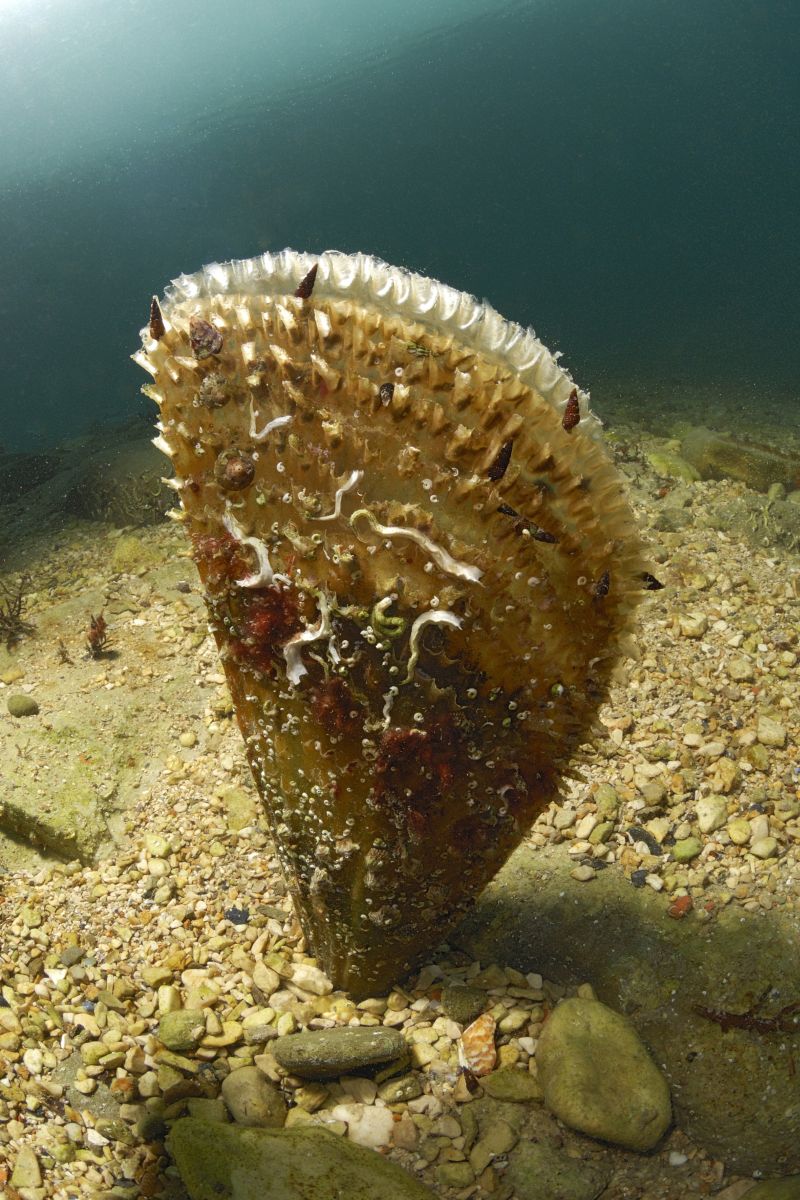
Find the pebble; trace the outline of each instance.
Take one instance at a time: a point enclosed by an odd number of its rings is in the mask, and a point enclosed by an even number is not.
[[[394,1124],[394,1116],[390,1109],[358,1104],[339,1104],[329,1111],[334,1118],[346,1122],[348,1138],[357,1144],[376,1149],[391,1144]]]
[[[597,873],[595,869],[587,864],[580,864],[571,870],[570,874],[572,878],[580,882],[584,882],[589,881],[595,878]]]
[[[672,856],[675,861],[681,863],[690,861],[697,857],[702,851],[702,843],[695,836],[691,836],[677,840],[672,848]]]
[[[42,1186],[42,1175],[37,1155],[31,1147],[23,1146],[18,1152],[14,1168],[11,1177],[11,1186],[18,1189],[27,1188],[38,1188]]]
[[[481,1082],[485,1093],[496,1100],[513,1102],[540,1101],[543,1097],[543,1090],[538,1080],[527,1071],[520,1070],[513,1067],[504,1067],[485,1076]]]
[[[279,1036],[278,1031],[274,1022],[276,1015],[275,1010],[270,1007],[256,1009],[246,1015],[242,1022],[242,1030],[245,1043],[249,1045],[257,1045],[262,1044]]]
[[[231,1071],[222,1082],[222,1096],[234,1121],[241,1125],[264,1127],[282,1127],[286,1117],[286,1104],[276,1083],[269,1079],[255,1066],[242,1066]]]
[[[699,639],[706,633],[709,623],[707,616],[704,613],[694,612],[679,616],[678,621],[678,625],[680,633],[683,637],[691,639]]]
[[[482,1173],[494,1158],[508,1153],[516,1144],[518,1140],[518,1135],[507,1122],[501,1119],[496,1119],[486,1122],[479,1138],[475,1143],[469,1153],[469,1164],[477,1175]]]
[[[253,971],[252,980],[256,987],[267,996],[270,996],[277,991],[280,985],[280,978],[276,971],[262,962],[257,962]]]
[[[198,1047],[206,1032],[205,1021],[202,1011],[178,1009],[164,1013],[158,1025],[158,1037],[168,1050],[177,1052],[192,1051]]]
[[[333,990],[331,982],[319,968],[309,964],[296,964],[292,971],[292,983],[304,990],[319,996],[327,995]]]
[[[728,822],[727,827],[727,833],[733,843],[737,845],[745,845],[750,841],[751,833],[751,829],[750,822],[743,818],[735,818]]]
[[[702,833],[712,832],[722,827],[726,822],[728,814],[728,804],[724,796],[716,795],[708,795],[699,799],[695,805],[698,825]]]
[[[787,734],[784,726],[766,715],[761,715],[758,719],[756,733],[758,742],[765,746],[777,748],[783,748],[786,743]]]
[[[596,1200],[604,1191],[610,1175],[608,1168],[595,1162],[589,1163],[569,1156],[565,1151],[546,1141],[523,1140],[514,1150],[510,1157],[504,1180],[513,1188],[513,1200],[552,1200],[555,1196],[560,1200]]]
[[[407,1074],[395,1079],[388,1080],[378,1087],[378,1097],[387,1104],[393,1104],[410,1101],[422,1095],[422,1086],[418,1077],[414,1074]]]
[[[460,1025],[466,1026],[476,1019],[482,1012],[487,1002],[486,992],[479,988],[462,985],[446,985],[442,990],[441,1001],[443,1012],[447,1016]]]
[[[38,704],[32,696],[22,693],[13,693],[7,699],[7,708],[10,715],[16,718],[21,718],[38,714],[40,710]]]
[[[778,847],[778,843],[775,837],[771,836],[765,836],[757,839],[751,842],[749,849],[752,854],[761,859],[767,859],[773,857],[777,854]]]

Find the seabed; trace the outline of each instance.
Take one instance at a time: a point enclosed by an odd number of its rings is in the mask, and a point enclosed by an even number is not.
[[[609,398],[610,438],[665,584],[642,604],[635,657],[622,662],[600,721],[607,732],[583,749],[580,774],[544,814],[465,924],[416,976],[359,1005],[321,985],[291,908],[253,787],[182,530],[152,519],[160,505],[155,454],[152,484],[116,500],[92,475],[93,509],[65,514],[58,497],[85,492],[86,446],[55,455],[35,485],[4,503],[6,583],[30,573],[24,614],[36,630],[0,655],[0,1160],[0,1194],[30,1200],[90,1196],[186,1196],[164,1145],[165,1123],[214,1100],[229,1069],[254,1064],[282,1088],[292,1124],[326,1122],[344,1138],[361,1124],[380,1150],[439,1196],[527,1200],[548,1194],[519,1181],[524,1146],[539,1142],[584,1172],[584,1190],[566,1194],[616,1200],[739,1199],[763,1179],[800,1174],[800,1027],[791,1018],[800,997],[797,943],[800,888],[800,480],[781,478],[781,461],[800,461],[798,431],[783,429],[770,490],[754,490],[745,478],[701,479],[683,454],[693,412],[722,428],[713,407],[683,402],[641,413],[628,386]],[[535,1051],[546,1019],[560,998],[594,995],[631,1020],[670,1084],[675,1124],[652,1152],[624,1151],[566,1128],[543,1104]],[[274,1035],[348,1024],[400,1029],[410,1046],[406,1094],[364,1074],[310,1086],[282,1071],[268,1048]],[[490,1077],[467,1094],[458,1059],[459,1024],[447,999],[455,983],[481,989],[496,1021],[496,1065],[526,1077],[528,1098],[514,1103],[492,1095]],[[175,1055],[157,1040],[159,1017],[181,1005],[203,1011],[206,1031],[195,1049]],[[473,1152],[493,1122],[509,1127],[511,1144],[485,1161]],[[101,612],[108,625],[108,644],[94,657],[86,649],[90,619]],[[147,478],[149,449],[131,430],[131,478]],[[763,427],[743,430],[754,441],[769,441],[776,428],[768,405]],[[9,700],[27,697],[30,715],[11,716]],[[250,1041],[257,1015],[276,1031]],[[390,1129],[373,1112],[388,1106],[395,1115]],[[95,439],[93,456],[101,465],[110,453]],[[800,1195],[773,1187],[755,1197]]]

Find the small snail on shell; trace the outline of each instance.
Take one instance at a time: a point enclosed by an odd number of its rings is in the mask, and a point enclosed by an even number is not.
[[[230,449],[221,453],[217,459],[214,469],[214,475],[221,487],[227,491],[236,491],[249,487],[255,478],[256,469],[254,460],[251,456],[237,449]]]

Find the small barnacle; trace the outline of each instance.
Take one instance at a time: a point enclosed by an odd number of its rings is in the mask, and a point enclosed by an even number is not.
[[[152,339],[158,341],[163,337],[166,331],[159,303],[157,297],[153,296],[151,302],[149,318],[149,332]]]
[[[379,398],[384,406],[390,404],[395,390],[395,385],[390,382],[381,383],[379,390]]]
[[[255,477],[255,462],[251,456],[237,449],[231,449],[223,452],[217,459],[214,469],[214,475],[221,488],[227,491],[236,491],[244,489],[251,485]]]
[[[200,360],[219,353],[223,344],[223,335],[211,323],[197,316],[191,316],[189,323],[190,342],[195,358]]]
[[[232,396],[225,376],[220,371],[212,371],[202,379],[197,394],[198,403],[209,409],[219,408],[225,405]]]

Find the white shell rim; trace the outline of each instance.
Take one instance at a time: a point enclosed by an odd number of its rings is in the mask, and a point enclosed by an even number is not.
[[[291,295],[316,263],[318,268],[313,291],[314,298],[344,299],[427,325],[434,331],[452,335],[467,347],[507,365],[526,384],[535,388],[557,411],[562,412],[576,383],[532,331],[502,317],[491,305],[436,280],[386,263],[365,253],[348,254],[330,249],[318,255],[286,249],[277,253],[265,253],[257,257],[207,265],[192,275],[183,274],[173,281],[164,294],[163,309],[167,320],[175,309],[216,296],[228,294],[262,296]],[[589,395],[578,388],[581,416],[581,432],[599,436],[602,422],[589,410]]]

